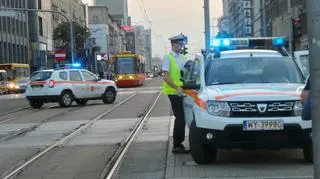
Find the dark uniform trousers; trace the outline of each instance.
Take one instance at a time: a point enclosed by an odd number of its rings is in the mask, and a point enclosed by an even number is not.
[[[173,143],[174,147],[178,147],[181,145],[185,138],[185,125],[186,125],[184,117],[183,102],[183,97],[178,95],[168,95],[169,99],[170,100],[174,116],[175,116],[174,128],[173,135],[174,142]]]

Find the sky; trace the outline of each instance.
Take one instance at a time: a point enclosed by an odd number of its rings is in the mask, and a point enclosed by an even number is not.
[[[152,46],[153,56],[158,56],[162,57],[170,48],[169,38],[178,34],[181,32],[185,34],[189,37],[189,41],[188,46],[190,54],[198,53],[205,47],[204,36],[204,21],[203,0],[160,0],[162,1],[154,0],[140,0],[143,4],[150,20],[152,24],[151,28],[153,33],[152,36]],[[146,29],[151,27],[145,19],[139,4],[139,0],[128,0],[129,15],[132,19],[132,25],[144,25]],[[210,5],[211,25],[216,26],[217,22],[215,19],[219,18],[223,14],[222,0],[210,0]],[[211,31],[218,32],[216,28]]]
[[[204,21],[203,0],[132,0],[128,0],[128,5],[129,15],[132,19],[132,25],[142,25],[146,28],[151,28],[152,32],[152,50],[153,56],[162,57],[170,48],[169,38],[178,34],[181,32],[188,36],[189,39],[188,50],[191,55],[198,53],[205,47],[204,28]],[[223,14],[222,0],[210,0],[210,4],[211,26],[217,26],[217,19]],[[151,27],[147,21],[140,5],[139,1],[143,4],[148,17],[152,23]],[[213,28],[210,33],[217,32],[217,28]],[[93,0],[82,0],[90,4]]]

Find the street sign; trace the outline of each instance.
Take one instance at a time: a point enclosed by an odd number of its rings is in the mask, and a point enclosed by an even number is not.
[[[0,13],[0,17],[13,17],[17,15],[17,13],[13,11],[2,11],[1,9]]]
[[[61,61],[65,60],[66,56],[66,51],[63,49],[56,49],[55,52],[55,58],[57,61]]]

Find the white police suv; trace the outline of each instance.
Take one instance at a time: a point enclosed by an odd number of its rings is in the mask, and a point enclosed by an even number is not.
[[[67,107],[72,105],[73,101],[80,105],[85,105],[88,100],[92,100],[101,99],[105,103],[112,103],[115,101],[117,93],[117,88],[114,81],[106,80],[98,78],[96,75],[87,70],[79,68],[79,64],[75,64],[69,65],[68,64],[61,68],[49,70],[43,70],[37,71],[31,74],[29,83],[26,90],[26,97],[29,101],[31,107],[36,108],[41,108],[44,103],[51,102],[58,102],[61,107]]]
[[[184,98],[184,105],[185,119],[189,128],[189,141],[192,157],[199,164],[205,164],[210,163],[215,160],[218,149],[268,149],[299,148],[303,149],[304,156],[307,161],[312,162],[312,144],[311,121],[305,121],[301,120],[302,105],[299,97],[306,81],[298,67],[290,57],[277,54],[273,51],[254,49],[250,50],[246,49],[238,50],[221,51],[219,55],[209,55],[208,59],[204,62],[202,55],[198,56],[193,66],[192,70],[186,71],[184,82],[184,87],[186,95]],[[264,41],[268,44],[272,43],[277,46],[281,45],[285,40],[281,38],[265,38],[261,39],[219,39],[218,43],[227,47],[240,42],[234,42],[241,40],[241,46],[249,46],[257,40]],[[237,53],[241,54],[237,57]]]

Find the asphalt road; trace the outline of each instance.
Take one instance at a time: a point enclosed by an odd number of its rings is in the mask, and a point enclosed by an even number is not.
[[[75,105],[69,108],[59,108],[50,103],[41,109],[37,110],[32,109],[11,114],[0,117],[0,173],[4,176],[9,171],[59,139],[83,125],[89,120],[94,118],[112,107],[129,96],[136,94],[136,95],[100,119],[88,128],[66,143],[62,144],[55,148],[23,170],[16,178],[30,178],[34,179],[41,178],[98,178],[110,158],[120,143],[122,143],[129,134],[133,127],[149,105],[153,102],[159,89],[159,79],[146,81],[146,85],[140,87],[134,88],[119,89],[118,97],[115,104],[107,105],[103,104],[102,101],[90,101],[88,105],[83,107]]]
[[[218,161],[209,165],[196,165],[190,154],[180,155],[171,154],[172,142],[172,136],[174,119],[171,115],[170,103],[167,97],[162,95],[144,126],[125,156],[118,169],[115,178],[120,179],[180,179],[184,178],[191,179],[217,179],[224,178],[259,179],[312,178],[313,172],[313,165],[304,162],[301,150],[291,150],[269,151],[265,150],[249,151],[236,150],[232,151],[220,150],[218,154]],[[57,147],[22,171],[16,178],[26,179],[77,178],[98,178],[108,160],[116,149],[130,132],[140,116],[153,99],[162,81],[158,78],[147,81],[145,85],[137,88],[119,88],[119,97],[116,103],[133,94],[138,93],[134,97],[108,114],[84,131],[64,144]],[[0,173],[2,174],[45,147],[104,111],[110,109],[113,105],[105,105],[100,101],[91,101],[88,106],[83,107],[75,106],[65,109],[53,107],[49,104],[40,110],[32,110],[26,113],[20,112],[0,117]],[[5,137],[27,128],[32,129],[11,138]],[[186,139],[184,143],[188,148],[188,130],[186,127]]]

